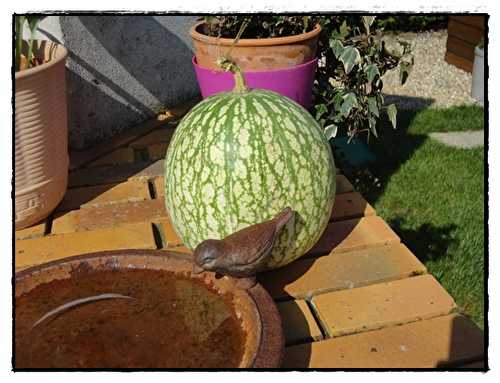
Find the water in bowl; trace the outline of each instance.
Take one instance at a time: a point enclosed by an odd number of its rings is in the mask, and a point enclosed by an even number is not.
[[[31,291],[16,298],[15,307],[15,364],[17,368],[223,368],[238,367],[244,353],[245,333],[233,307],[231,294],[220,294],[203,282],[170,272],[132,269],[128,270],[111,270],[91,272],[64,280],[57,280],[38,286]],[[76,299],[110,293],[125,295],[134,299],[107,299],[85,303],[60,312],[33,326],[47,312]]]

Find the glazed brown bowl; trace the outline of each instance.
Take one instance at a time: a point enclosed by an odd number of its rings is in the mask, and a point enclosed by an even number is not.
[[[243,357],[238,368],[279,368],[282,359],[284,344],[284,340],[280,315],[274,302],[265,289],[259,283],[247,290],[238,288],[235,279],[226,277],[218,278],[212,273],[205,272],[198,274],[192,273],[192,262],[189,256],[173,252],[158,250],[121,250],[95,253],[72,257],[48,263],[27,269],[17,273],[15,279],[15,293],[16,297],[29,292],[42,283],[47,283],[59,279],[67,279],[80,276],[93,271],[138,269],[155,270],[163,270],[201,281],[215,289],[220,294],[231,293],[233,297],[233,306],[246,334]]]

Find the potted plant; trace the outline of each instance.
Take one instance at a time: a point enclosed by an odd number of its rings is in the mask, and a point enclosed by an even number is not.
[[[484,39],[481,39],[480,43],[475,47],[474,54],[475,52],[474,58],[472,76],[472,86],[471,93],[472,97],[481,103],[485,102],[484,101]]]
[[[275,91],[289,97],[306,107],[311,105],[311,92],[317,61],[316,57],[318,40],[321,30],[318,17],[306,16],[258,15],[260,16],[209,16],[193,25],[191,32],[195,53],[193,61],[202,96],[205,97],[218,92],[231,90],[234,85],[233,75],[220,70],[220,61],[228,57],[244,72],[245,80],[250,88],[263,88]]]
[[[372,135],[378,138],[377,123],[379,119],[385,117],[389,119],[394,129],[396,128],[397,110],[394,104],[387,105],[382,94],[383,84],[382,76],[388,71],[399,68],[401,84],[405,83],[411,71],[414,61],[411,44],[399,39],[391,44],[386,41],[382,29],[374,25],[375,15],[330,15],[321,18],[322,30],[318,46],[319,65],[317,70],[314,91],[314,111],[316,119],[329,139],[336,136],[338,130],[350,143],[353,138],[361,134],[366,135],[367,139]]]
[[[399,40],[399,47],[388,48],[381,28],[374,23],[376,17],[372,15],[338,15],[323,16],[208,16],[194,25],[191,30],[195,49],[194,63],[197,77],[203,97],[219,92],[231,90],[235,86],[232,74],[217,69],[223,59],[230,58],[244,73],[246,83],[251,88],[269,89],[293,99],[306,108],[313,106],[316,119],[324,129],[328,138],[335,136],[338,130],[346,133],[350,141],[355,136],[361,133],[377,136],[377,121],[385,114],[396,128],[396,105],[386,105],[382,93],[383,84],[382,77],[387,71],[399,68],[401,82],[405,83],[413,64],[410,44]],[[303,51],[296,61],[277,60],[287,48]],[[265,49],[265,53],[250,53],[258,48]],[[296,41],[289,45],[283,43]]]
[[[67,185],[69,159],[67,149],[67,123],[65,65],[67,50],[62,46],[50,41],[35,40],[34,37],[40,17],[27,15],[29,16],[15,16],[15,162],[14,166],[15,192],[15,228],[20,229],[32,225],[47,217],[63,198]],[[26,23],[29,27],[31,35],[28,41],[23,40],[23,30]]]

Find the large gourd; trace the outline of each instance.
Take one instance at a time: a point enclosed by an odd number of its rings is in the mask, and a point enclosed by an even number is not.
[[[236,85],[233,91],[214,95],[197,104],[181,121],[168,148],[165,163],[165,197],[167,210],[173,227],[184,243],[193,250],[204,239],[220,239],[247,226],[270,219],[288,205],[296,212],[296,217],[282,232],[275,246],[268,267],[273,268],[285,265],[301,256],[315,244],[328,224],[335,197],[335,167],[329,144],[317,123],[303,107],[288,98],[267,90],[258,89],[246,90],[241,73],[235,72]]]

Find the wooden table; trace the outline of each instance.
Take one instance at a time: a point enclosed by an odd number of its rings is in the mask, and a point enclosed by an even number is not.
[[[287,344],[283,366],[289,368],[434,368],[439,367],[484,368],[484,339],[482,331],[460,313],[453,299],[400,240],[342,174],[337,177],[337,196],[331,220],[323,236],[308,254],[284,268],[262,274],[259,279],[276,301],[281,312]],[[38,225],[16,232],[15,261],[16,270],[70,256],[95,251],[132,248],[147,249],[163,249],[189,253],[173,230],[166,214],[163,199],[163,157],[178,119],[185,111],[185,107],[173,111],[162,121],[149,121],[87,151],[71,153],[71,168],[68,190],[64,199],[52,216]]]

